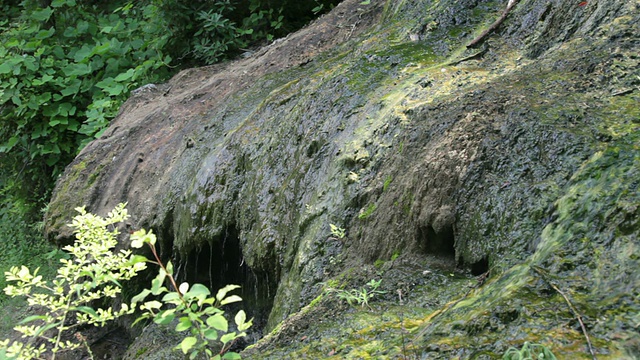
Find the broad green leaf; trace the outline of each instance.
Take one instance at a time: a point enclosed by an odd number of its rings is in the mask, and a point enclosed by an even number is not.
[[[95,55],[101,55],[107,52],[111,48],[112,44],[109,42],[105,42],[105,43],[95,46],[93,50],[92,48],[92,56]]]
[[[75,64],[70,64],[64,68],[62,69],[65,75],[70,77],[71,76],[82,76],[88,74],[92,72],[91,68],[89,64],[83,63],[73,63]]]
[[[43,106],[42,113],[45,117],[47,117],[51,118],[59,114],[59,110],[58,106],[54,103]]]
[[[115,77],[115,81],[122,82],[130,79],[134,74],[134,69],[129,69],[129,70],[123,73],[121,73]]]
[[[223,332],[227,332],[228,330],[228,323],[226,319],[220,314],[216,314],[214,315],[209,317],[206,321],[207,325],[210,327],[215,328],[215,329]]]
[[[166,294],[163,296],[162,301],[166,303],[170,303],[181,302],[179,294],[176,292],[170,292]]]
[[[43,9],[34,11],[31,14],[31,18],[38,21],[42,22],[46,22],[50,17],[54,11],[50,8],[48,7]]]
[[[85,45],[83,47],[76,52],[74,56],[74,60],[76,63],[80,63],[92,56],[92,50],[89,46]]]
[[[75,96],[78,92],[81,85],[81,81],[77,79],[74,79],[71,84],[69,84],[62,90],[61,91],[61,95],[65,97],[68,96]]]
[[[145,309],[159,309],[162,307],[162,303],[158,301],[154,300],[146,302],[144,304]]]
[[[13,148],[17,143],[19,139],[14,135],[4,144],[0,145],[0,153],[5,152],[7,152]]]
[[[245,323],[246,319],[246,312],[245,314],[244,310],[240,310],[235,316],[234,320],[237,325],[241,325]]]
[[[67,4],[67,0],[53,0],[50,5],[50,6],[54,8],[61,7]]]
[[[41,40],[47,39],[48,38],[55,34],[55,28],[51,27],[53,28],[51,28],[47,30],[41,30],[36,34],[35,38]]]
[[[197,337],[193,337],[189,336],[191,337],[186,337],[177,348],[181,349],[185,355],[186,354],[187,354],[192,347],[197,343]]]
[[[6,74],[11,72],[12,70],[12,66],[11,64],[7,62],[4,62],[0,64],[0,74]]]
[[[25,57],[23,62],[26,68],[31,71],[35,71],[38,70],[39,66],[39,65],[36,59],[32,56],[28,56],[26,57]]]
[[[201,284],[197,283],[193,284],[189,291],[185,293],[185,297],[192,298],[202,298],[206,297],[210,295],[210,290],[205,286]]]
[[[181,317],[175,329],[176,332],[179,332],[187,330],[192,327],[192,324],[188,317]]]
[[[229,360],[240,360],[241,358],[241,357],[238,353],[232,352],[226,352],[222,357],[222,359]]]
[[[211,340],[217,340],[218,338],[218,334],[216,330],[212,328],[208,328],[203,331],[203,332],[206,339]]]

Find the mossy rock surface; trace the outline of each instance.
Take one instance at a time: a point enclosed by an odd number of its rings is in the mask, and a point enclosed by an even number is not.
[[[473,0],[345,1],[310,26],[255,53],[252,57],[221,65],[185,71],[154,92],[130,99],[104,135],[86,147],[58,182],[45,222],[51,240],[69,242],[70,232],[64,226],[77,206],[87,205],[88,211],[105,213],[119,202],[128,201],[132,227],[151,228],[158,234],[163,257],[174,261],[180,279],[216,287],[239,282],[248,312],[256,318],[256,331],[248,342],[265,337],[244,353],[247,358],[457,358],[492,359],[528,340],[546,345],[561,358],[591,358],[585,331],[598,358],[632,358],[640,352],[639,207],[640,135],[640,1],[519,0],[502,24],[475,49],[465,46],[500,16],[507,2]],[[345,289],[360,288],[371,279],[382,279],[385,294],[373,299],[370,308],[349,307],[330,295],[317,300],[325,283],[337,280]],[[344,240],[331,235],[330,223],[347,230]]]

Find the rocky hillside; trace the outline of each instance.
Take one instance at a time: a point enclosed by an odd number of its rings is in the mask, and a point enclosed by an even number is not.
[[[544,344],[561,358],[632,358],[640,353],[640,215],[640,30],[640,0],[527,0],[503,1],[473,0],[346,0],[329,13],[302,30],[235,62],[184,71],[167,83],[141,89],[126,104],[103,136],[89,144],[66,170],[57,185],[45,220],[48,237],[59,244],[70,241],[69,222],[77,205],[102,215],[121,202],[127,202],[133,228],[152,228],[159,236],[163,257],[176,263],[180,278],[217,287],[230,283],[242,284],[243,305],[256,319],[256,330],[249,342],[263,338],[244,353],[247,358],[497,359],[510,346],[520,347],[525,340]],[[170,353],[171,341],[156,341],[152,350],[148,337],[161,336],[151,328],[131,345],[128,358],[161,358]],[[367,306],[349,306],[327,288],[362,289],[371,280],[381,280],[379,292]],[[344,239],[331,232],[330,223],[345,230]]]

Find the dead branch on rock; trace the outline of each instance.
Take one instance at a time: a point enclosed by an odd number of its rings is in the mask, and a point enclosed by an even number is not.
[[[484,31],[476,38],[466,45],[467,49],[475,46],[482,41],[486,36],[497,28],[506,18],[511,9],[514,7],[518,0],[509,0],[508,4],[506,8],[501,15],[489,28]]]
[[[547,283],[557,292],[563,297],[572,312],[577,319],[581,327],[583,333],[586,339],[590,353],[593,359],[597,360],[593,347],[587,332],[581,316],[571,302],[565,293],[563,292],[549,280],[543,269],[533,265],[532,269]]]

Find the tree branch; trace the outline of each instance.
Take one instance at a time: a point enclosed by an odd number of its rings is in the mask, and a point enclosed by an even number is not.
[[[466,45],[467,49],[475,46],[482,41],[483,41],[486,36],[497,28],[506,18],[511,9],[514,7],[518,0],[509,0],[508,4],[506,8],[501,15],[489,28],[484,31],[476,38]]]
[[[531,268],[535,271],[535,272],[557,292],[563,297],[572,312],[577,319],[580,325],[587,342],[590,354],[594,360],[597,360],[593,347],[581,317],[567,296],[557,287],[551,282],[541,268],[535,266]]]

